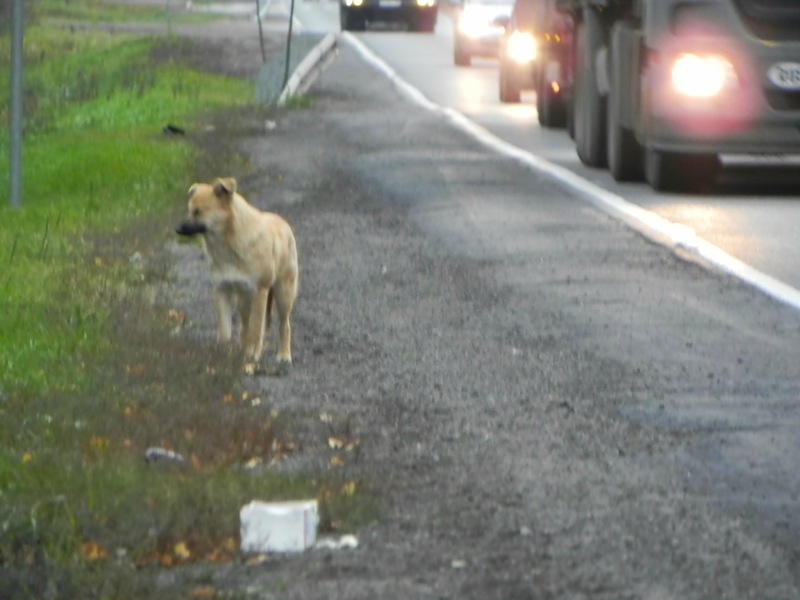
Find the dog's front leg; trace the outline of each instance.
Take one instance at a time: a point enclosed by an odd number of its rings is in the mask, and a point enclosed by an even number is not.
[[[218,335],[217,336],[218,341],[224,343],[230,342],[232,334],[233,303],[230,293],[222,286],[218,286],[215,292],[215,309],[217,320]]]
[[[264,337],[265,321],[268,297],[268,288],[259,287],[256,290],[250,306],[250,314],[247,320],[248,325],[245,340],[245,353],[248,358],[258,362],[262,352]]]
[[[251,289],[247,288],[242,288],[237,291],[236,295],[238,306],[238,310],[241,322],[240,335],[239,337],[241,346],[243,348],[247,347],[247,333],[249,329],[249,323],[252,306],[253,297],[254,295]]]

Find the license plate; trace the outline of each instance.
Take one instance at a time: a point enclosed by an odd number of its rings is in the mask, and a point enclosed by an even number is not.
[[[381,0],[378,5],[382,8],[400,8],[401,4],[401,0]]]
[[[796,91],[800,90],[800,63],[794,62],[783,62],[772,65],[767,72],[768,79],[776,86],[784,90],[789,90]]]

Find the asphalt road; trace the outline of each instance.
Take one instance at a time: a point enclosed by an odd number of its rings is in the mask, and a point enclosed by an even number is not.
[[[348,459],[341,476],[373,485],[384,507],[380,520],[357,532],[359,549],[273,558],[257,567],[233,565],[214,572],[214,583],[258,598],[441,598],[468,599],[599,598],[603,599],[800,598],[800,405],[800,314],[734,279],[712,272],[642,237],[542,172],[531,170],[473,140],[443,115],[412,103],[346,43],[337,60],[312,88],[309,108],[281,111],[272,130],[243,126],[234,141],[254,164],[238,186],[255,204],[284,214],[295,227],[302,264],[301,291],[294,322],[294,370],[288,379],[252,378],[245,383],[265,400],[264,409],[296,412],[301,448],[282,468],[329,468],[327,440],[310,424],[303,434],[301,415],[334,414],[351,422],[361,442],[359,454]],[[206,266],[195,248],[174,248],[176,305],[185,309],[200,339],[213,337],[210,290],[196,274]],[[162,577],[164,589],[209,575],[190,572]]]
[[[563,130],[547,130],[539,127],[532,94],[524,97],[522,104],[504,104],[499,101],[497,61],[477,58],[470,67],[456,67],[453,63],[452,22],[443,13],[433,36],[386,30],[378,24],[368,32],[356,34],[357,38],[427,98],[441,106],[457,110],[504,140],[577,175],[604,190],[673,222],[680,224],[739,260],[780,281],[800,290],[800,194],[800,149],[790,161],[772,161],[772,167],[757,167],[741,158],[726,159],[727,167],[717,189],[705,195],[656,194],[645,184],[617,184],[606,170],[586,168],[577,158],[573,144]],[[338,31],[337,3],[323,0],[318,2],[297,1],[295,12],[298,28],[308,31]]]

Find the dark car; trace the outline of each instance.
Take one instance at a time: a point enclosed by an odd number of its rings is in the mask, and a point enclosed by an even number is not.
[[[562,53],[570,52],[571,44],[572,21],[554,10],[556,0],[516,0],[511,17],[500,44],[499,65],[499,95],[502,102],[511,103],[520,102],[522,91],[529,90],[536,92],[539,121],[545,127],[559,127],[565,124],[567,114],[562,82],[566,74],[561,72],[561,65],[566,63],[561,58]]]
[[[406,23],[410,31],[433,32],[436,24],[438,13],[438,0],[339,0],[340,23],[342,31],[364,31],[367,22],[399,22]]]

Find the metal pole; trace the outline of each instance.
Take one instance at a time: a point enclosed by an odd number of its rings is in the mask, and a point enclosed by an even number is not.
[[[12,208],[20,208],[22,204],[21,194],[22,184],[22,155],[23,85],[23,32],[24,28],[23,9],[23,0],[14,0],[12,17],[11,80],[10,133],[10,203]]]
[[[281,89],[285,88],[288,82],[289,75],[291,48],[291,44],[293,24],[293,20],[295,1],[291,0],[289,22],[287,39],[285,63],[284,76],[283,82]]]
[[[266,63],[266,57],[264,45],[263,31],[261,17],[261,9],[260,0],[256,0],[257,13],[257,17],[259,33],[260,46],[262,59],[262,63]]]

